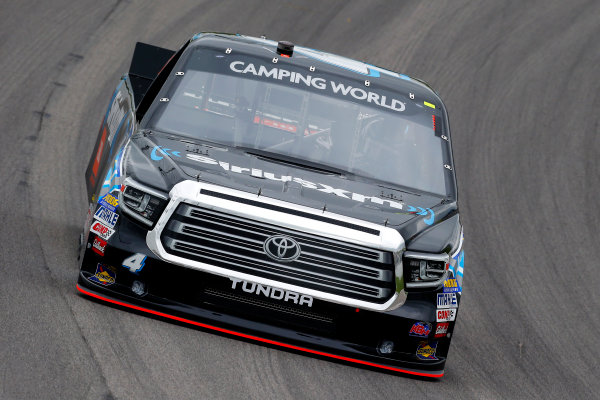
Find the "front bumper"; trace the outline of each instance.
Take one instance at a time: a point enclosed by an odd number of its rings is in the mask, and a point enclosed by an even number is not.
[[[401,373],[437,378],[442,377],[451,335],[440,338],[434,338],[434,329],[425,337],[408,336],[414,322],[428,322],[435,328],[436,292],[410,294],[402,307],[386,312],[370,311],[315,299],[310,307],[270,299],[232,289],[231,279],[168,263],[156,257],[147,246],[145,240],[146,230],[122,215],[117,231],[109,240],[102,255],[92,251],[95,234],[90,234],[83,254],[77,288],[81,293],[103,301],[211,330],[292,350]],[[133,253],[148,255],[144,267],[134,274],[121,263]],[[425,345],[433,346],[435,350],[433,359],[422,360],[417,355],[417,349]],[[99,265],[110,269],[113,280],[99,280],[95,278]],[[383,355],[379,349],[383,342],[393,342],[393,352]],[[452,332],[454,323],[450,323],[448,334]]]
[[[120,296],[109,296],[102,294],[95,288],[88,288],[87,281],[80,276],[77,288],[82,294],[113,304],[199,327],[242,338],[297,351],[380,369],[413,375],[434,378],[441,378],[444,374],[443,368],[445,363],[445,358],[435,363],[430,363],[426,369],[417,363],[387,358],[374,354],[371,348],[315,336],[309,336],[296,331],[255,322],[198,308],[191,309],[185,305],[164,301],[159,304],[129,297],[128,302]],[[178,316],[187,314],[188,318]]]

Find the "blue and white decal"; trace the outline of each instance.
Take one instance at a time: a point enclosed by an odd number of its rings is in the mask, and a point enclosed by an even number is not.
[[[124,146],[119,152],[116,157],[113,163],[107,172],[103,185],[101,189],[101,193],[111,193],[116,190],[120,190],[121,184],[120,186],[121,168],[121,164],[123,153]]]
[[[355,60],[332,54],[323,52],[308,48],[300,47],[295,47],[294,52],[322,62],[355,72],[368,77],[380,77],[382,73],[396,78],[411,79],[404,75],[403,75]]]
[[[464,252],[463,248],[464,236],[462,230],[461,232],[460,241],[456,251],[452,254],[451,259],[452,257],[451,263],[453,275],[458,281],[459,286],[462,286],[463,275],[464,271]]]
[[[459,254],[457,258],[457,277],[462,281],[463,274],[464,268],[464,250],[462,250]]]
[[[437,296],[437,308],[439,309],[458,308],[458,303],[456,293],[438,293]]]
[[[114,229],[116,223],[119,217],[118,214],[108,209],[103,206],[99,206],[94,214],[94,218],[102,222],[106,225]]]

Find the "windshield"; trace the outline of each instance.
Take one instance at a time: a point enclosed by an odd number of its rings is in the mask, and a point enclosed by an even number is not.
[[[352,81],[341,76],[312,73],[306,68],[301,69],[291,64],[276,63],[247,55],[227,55],[222,52],[197,46],[184,61],[184,74],[172,78],[158,97],[167,97],[169,101],[155,102],[146,128],[224,144],[230,146],[261,150],[282,158],[291,157],[389,183],[445,196],[447,173],[444,168],[448,155],[447,139],[443,134],[441,111],[421,105],[383,87],[366,86],[363,81]]]

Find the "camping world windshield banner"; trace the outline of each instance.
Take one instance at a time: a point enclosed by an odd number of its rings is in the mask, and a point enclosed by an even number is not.
[[[274,83],[333,97],[341,98],[345,100],[394,112],[412,114],[407,104],[407,100],[400,94],[378,87],[371,81],[367,87],[364,80],[356,80],[344,79],[341,75],[315,72],[310,72],[308,68],[287,63],[283,65],[285,58],[280,58],[277,63],[244,54],[234,54],[226,55],[211,49],[199,47],[188,61],[188,69],[242,77],[248,79]]]
[[[306,87],[312,87],[319,90],[329,90],[334,94],[340,94],[344,96],[350,96],[356,100],[363,101],[395,111],[405,111],[405,103],[394,98],[388,99],[387,95],[383,95],[344,83],[313,76],[308,74],[304,75],[299,72],[291,71],[287,69],[274,67],[269,68],[264,65],[257,65],[253,63],[247,63],[243,61],[234,61],[230,63],[229,67],[233,72],[241,74],[251,74],[258,77],[270,78],[276,80],[288,82]]]

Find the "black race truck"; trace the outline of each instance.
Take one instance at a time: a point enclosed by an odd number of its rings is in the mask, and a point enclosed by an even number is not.
[[[176,52],[138,42],[128,74],[123,76],[109,103],[85,176],[89,205],[82,238],[78,291],[97,299],[208,329],[293,350],[398,372],[431,377],[442,377],[461,297],[464,253],[447,112],[439,96],[422,81],[365,63],[283,42],[230,34],[204,33],[195,35]]]

